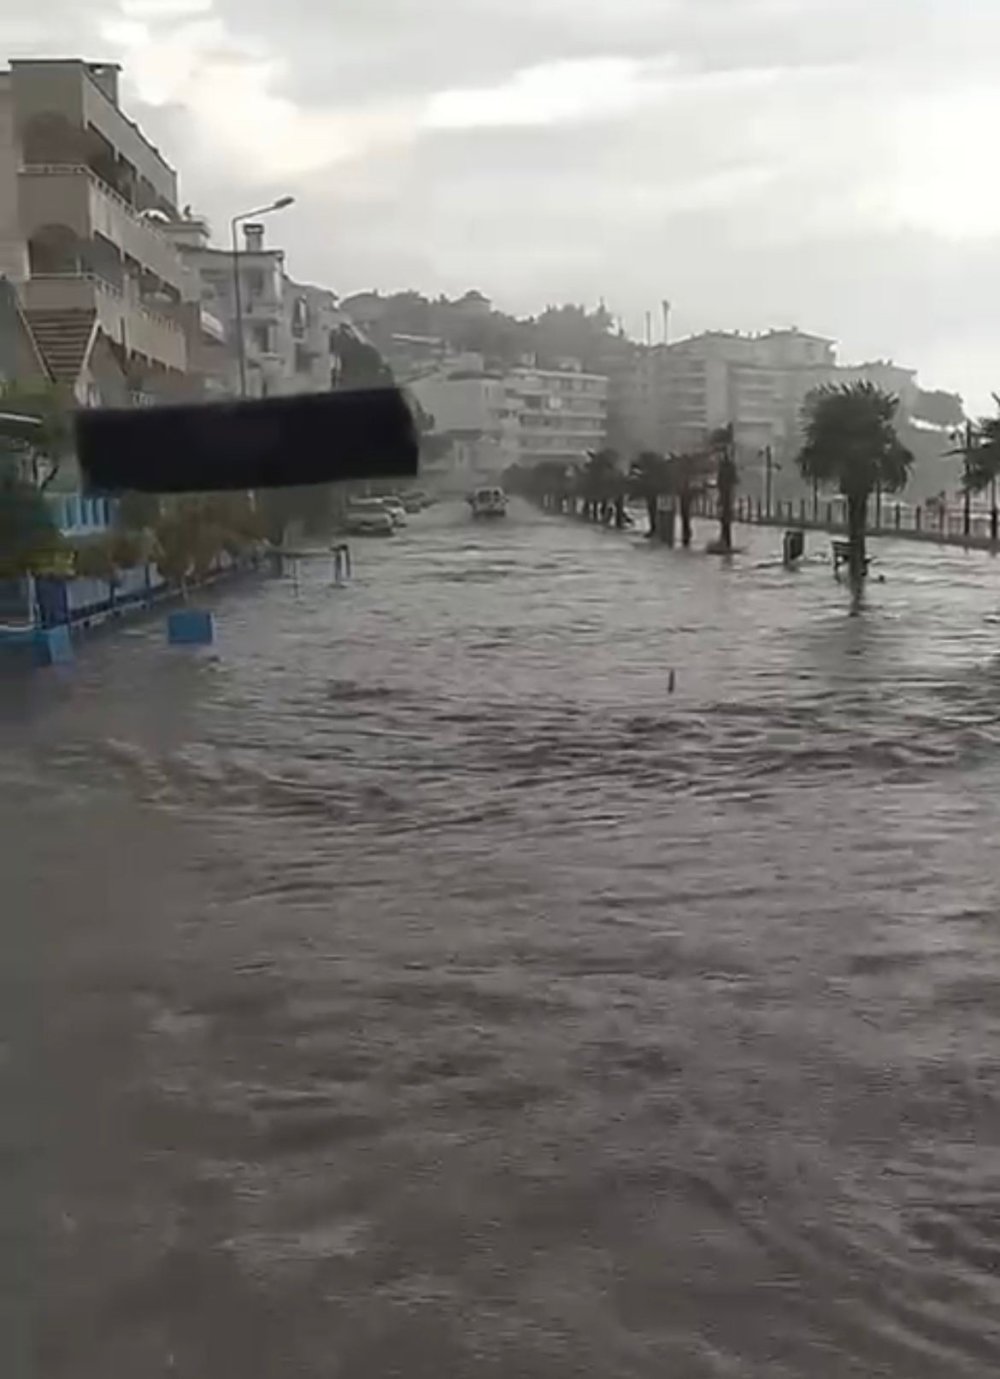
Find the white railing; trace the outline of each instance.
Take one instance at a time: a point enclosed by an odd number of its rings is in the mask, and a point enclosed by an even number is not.
[[[193,281],[190,272],[183,263],[172,240],[159,229],[155,220],[148,218],[85,164],[29,164],[21,167],[21,176],[48,179],[59,177],[81,177],[86,179],[90,195],[89,230],[99,232],[174,287]],[[30,216],[34,208],[40,212],[33,217],[35,221],[58,221],[59,206],[53,204],[51,216],[47,207],[32,208],[30,194],[22,208]],[[33,227],[30,221],[26,226],[29,236]]]
[[[28,307],[41,310],[96,309],[99,322],[103,331],[118,343],[124,337],[127,347],[182,373],[188,364],[184,329],[168,316],[147,307],[121,287],[93,273],[35,274],[25,284],[25,299]]]

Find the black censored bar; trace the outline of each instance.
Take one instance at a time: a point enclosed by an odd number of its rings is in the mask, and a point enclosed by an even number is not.
[[[266,399],[129,409],[81,409],[76,416],[77,454],[89,489],[109,493],[126,490],[155,493],[204,492],[312,485],[345,480],[411,477],[418,473],[418,439],[413,415],[401,391],[391,388],[284,396]]]

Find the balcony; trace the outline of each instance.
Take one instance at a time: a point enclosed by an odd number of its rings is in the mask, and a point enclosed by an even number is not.
[[[37,311],[94,310],[100,327],[105,334],[131,352],[140,354],[168,369],[185,372],[187,363],[185,334],[180,324],[161,313],[149,310],[131,295],[92,273],[33,275],[24,285],[24,302],[28,309]]]
[[[259,294],[243,295],[241,299],[241,313],[245,320],[266,321],[284,321],[284,313],[282,303],[277,298]]]
[[[101,180],[86,165],[38,164],[21,168],[19,179],[19,198],[22,230],[29,241],[40,232],[51,226],[68,227],[81,240],[88,240],[97,234],[114,244],[122,254],[133,259],[149,272],[185,296],[194,296],[193,277],[183,264],[173,244],[156,226],[155,221],[141,215],[117,192]]]
[[[216,316],[202,306],[199,310],[199,326],[202,337],[215,344],[226,346],[227,341],[227,333],[223,322]]]

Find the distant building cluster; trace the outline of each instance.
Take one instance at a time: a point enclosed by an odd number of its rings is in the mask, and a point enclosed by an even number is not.
[[[854,366],[839,365],[834,341],[793,328],[752,335],[735,332],[710,331],[674,342],[638,348],[612,382],[612,407],[627,442],[638,449],[684,452],[697,448],[709,432],[731,423],[739,450],[753,453],[770,445],[775,454],[786,455],[798,449],[803,405],[809,394],[822,385],[867,379],[900,397],[902,413],[911,414],[919,391],[915,371],[882,361]]]
[[[18,329],[30,332],[34,345],[29,373],[69,386],[83,405],[146,405],[164,400],[245,393],[252,396],[328,389],[339,380],[341,331],[353,329],[331,290],[296,282],[286,271],[284,251],[265,245],[263,223],[245,223],[238,248],[212,246],[207,222],[179,204],[177,173],[119,105],[119,67],[76,60],[13,61],[0,75],[0,272],[17,291]]]
[[[269,395],[324,390],[348,381],[347,370],[387,366],[420,404],[439,475],[460,482],[547,460],[575,464],[609,443],[627,459],[644,449],[665,453],[698,450],[715,429],[732,423],[740,464],[750,468],[763,455],[790,474],[806,396],[820,384],[865,378],[899,395],[904,419],[914,415],[921,394],[914,371],[885,361],[841,366],[832,340],[792,328],[752,335],[717,330],[667,342],[669,307],[664,302],[664,343],[639,344],[617,331],[603,305],[593,315],[578,307],[551,308],[534,322],[503,316],[480,291],[433,302],[413,291],[386,298],[369,291],[340,302],[330,289],[297,282],[287,271],[284,250],[267,241],[263,216],[292,200],[234,218],[238,241],[213,244],[208,223],[179,201],[177,173],[119,105],[119,67],[72,59],[13,61],[0,77],[0,375],[53,381],[70,387],[80,405],[145,405],[174,398]],[[962,420],[960,399],[937,393],[935,419]]]
[[[414,379],[407,386],[431,420],[435,432],[451,441],[451,449],[445,452],[443,467],[458,480],[496,476],[513,464],[532,465],[548,459],[573,465],[604,445],[607,431],[608,378],[584,372],[577,364],[567,361],[557,368],[540,368],[531,360],[502,370],[488,369],[480,355],[457,356],[451,364]]]
[[[920,394],[915,371],[884,361],[848,366],[838,364],[834,341],[791,328],[757,335],[712,331],[667,344],[631,347],[602,374],[586,372],[576,360],[559,360],[542,369],[533,359],[500,369],[474,354],[450,353],[446,341],[397,337],[390,358],[430,417],[436,432],[453,440],[451,467],[459,474],[495,475],[511,464],[558,460],[573,465],[610,443],[627,459],[645,450],[667,454],[698,451],[714,430],[732,424],[738,456],[745,469],[763,465],[767,450],[773,463],[791,462],[799,449],[803,407],[808,394],[824,384],[867,380],[900,397],[902,418],[912,418]]]

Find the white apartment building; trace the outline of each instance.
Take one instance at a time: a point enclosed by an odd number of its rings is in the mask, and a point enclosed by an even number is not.
[[[578,463],[604,444],[607,424],[608,379],[585,373],[575,366],[544,370],[527,365],[502,372],[486,372],[480,355],[457,356],[445,370],[411,381],[409,389],[433,420],[434,431],[453,440],[451,469],[461,472],[463,479],[496,477],[511,464],[533,465],[545,460]]]
[[[185,217],[167,228],[195,283],[202,306],[221,322],[228,345],[227,357],[219,359],[220,371],[213,377],[212,392],[240,393],[243,389],[238,361],[237,314],[241,317],[244,354],[243,365],[246,395],[257,397],[291,392],[292,342],[290,312],[285,293],[284,250],[264,246],[262,225],[244,226],[245,241],[235,260],[231,250],[211,246],[208,222],[198,217]],[[236,264],[239,272],[239,313],[237,309]]]
[[[338,335],[343,328],[353,329],[352,323],[339,305],[335,294],[327,289],[286,279],[285,290],[289,314],[292,351],[292,378],[294,391],[322,391],[338,385],[341,369]]]
[[[505,381],[508,404],[517,414],[518,461],[529,466],[548,459],[571,465],[585,461],[588,454],[604,446],[607,430],[609,382],[605,376],[582,372],[580,367],[567,361],[566,366],[558,369],[519,368],[508,372]]]
[[[217,333],[217,325],[195,309],[192,279],[163,226],[177,217],[177,175],[160,153],[119,107],[117,66],[73,60],[14,60],[0,75],[0,272],[15,284],[28,320],[53,377],[74,387],[80,402],[144,402],[190,390],[189,349]]]
[[[244,224],[243,242],[234,256],[231,249],[211,246],[209,226],[204,219],[189,216],[166,227],[196,283],[202,307],[220,321],[229,347],[225,355],[219,355],[212,391],[238,393],[245,389],[247,396],[258,397],[327,390],[337,385],[340,372],[338,331],[352,324],[338,305],[335,294],[324,288],[296,282],[285,273],[285,251],[265,245],[263,223]],[[242,325],[244,380],[240,377],[237,317]]]
[[[812,390],[826,383],[868,380],[899,395],[904,416],[911,409],[918,392],[915,372],[882,360],[848,367],[838,363],[834,341],[791,328],[752,335],[735,332],[709,332],[665,345],[636,348],[632,360],[614,379],[612,406],[616,422],[630,448],[681,452],[702,446],[710,431],[733,422],[736,442],[746,457],[770,445],[776,454],[791,455],[799,446],[803,403]]]
[[[448,367],[409,381],[408,390],[431,419],[433,432],[451,441],[450,452],[438,466],[438,479],[467,486],[478,479],[496,478],[519,457],[519,416],[515,400],[508,397],[506,377],[500,372],[486,372],[481,355],[454,356]]]

